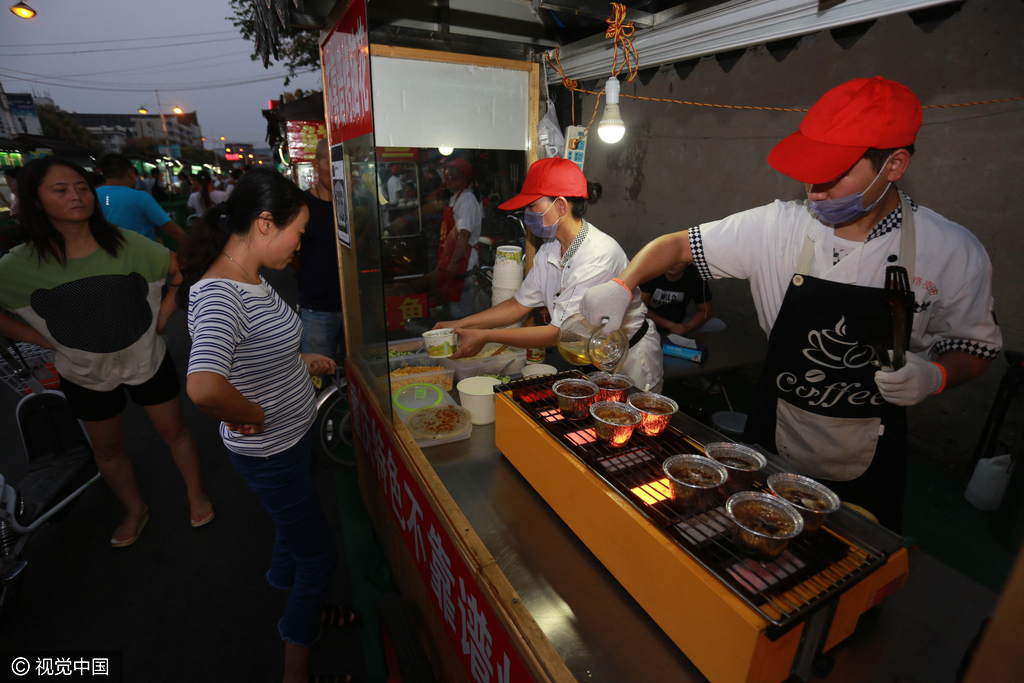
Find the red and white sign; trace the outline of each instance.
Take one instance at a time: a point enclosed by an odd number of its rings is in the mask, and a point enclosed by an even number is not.
[[[365,0],[355,0],[348,9],[322,45],[322,57],[325,79],[328,124],[330,129],[330,141],[333,146],[371,132],[373,128],[369,51]]]
[[[325,122],[320,121],[290,120],[286,122],[286,137],[289,157],[292,163],[315,162],[315,152],[318,141],[327,137]]]
[[[444,621],[448,636],[460,657],[469,679],[475,683],[507,683],[533,681],[492,610],[418,484],[399,455],[383,422],[367,402],[367,392],[350,365],[347,372],[353,431],[357,441],[367,455],[382,493],[389,500],[394,521],[400,528],[405,542],[429,591],[438,614]]]

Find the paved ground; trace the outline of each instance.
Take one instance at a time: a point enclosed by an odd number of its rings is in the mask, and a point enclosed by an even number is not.
[[[275,627],[286,603],[286,594],[269,586],[263,578],[269,563],[274,534],[272,521],[230,463],[216,431],[216,423],[200,412],[182,391],[184,417],[200,445],[204,481],[218,515],[208,527],[191,529],[184,486],[167,449],[140,408],[130,405],[125,417],[128,448],[140,487],[150,508],[150,521],[135,546],[113,550],[108,542],[124,511],[102,482],[86,492],[63,521],[42,529],[31,542],[26,557],[29,561],[21,601],[9,614],[0,615],[0,650],[122,650],[127,680],[157,683],[189,681],[281,681],[284,649]],[[313,670],[326,672],[348,671],[363,678],[364,666],[359,633],[343,630],[325,634],[313,651]],[[332,599],[352,605],[334,472],[318,468],[316,473],[320,494],[336,535],[339,558]],[[15,396],[0,386],[0,466],[5,474],[18,471],[23,454],[14,418]],[[180,311],[169,325],[170,349],[181,378],[187,368],[188,338]],[[297,292],[293,273],[266,274],[285,299],[293,302]]]

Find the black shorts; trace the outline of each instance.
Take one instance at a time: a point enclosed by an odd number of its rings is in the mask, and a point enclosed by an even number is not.
[[[142,406],[159,405],[177,397],[180,391],[180,385],[174,364],[168,351],[157,371],[150,379],[139,385],[123,384],[112,390],[100,391],[82,387],[61,376],[60,389],[65,395],[73,415],[82,421],[103,421],[120,415],[127,405],[126,390],[135,404]]]

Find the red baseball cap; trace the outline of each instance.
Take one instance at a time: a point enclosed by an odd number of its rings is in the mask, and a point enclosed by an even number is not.
[[[471,181],[473,178],[473,169],[471,163],[462,158],[456,158],[446,163],[446,168],[454,168],[461,172],[463,176],[467,181]]]
[[[876,75],[869,79],[864,78],[851,80],[830,90],[817,101],[803,119],[797,132],[783,139],[773,148],[768,157],[769,165],[784,174],[804,183],[826,183],[848,170],[871,148],[886,149],[905,147],[913,144],[922,122],[922,109],[919,100],[908,87]]]
[[[542,197],[588,197],[587,180],[577,164],[567,159],[552,157],[534,162],[529,170],[520,193],[497,207],[502,210],[514,210],[525,206]]]

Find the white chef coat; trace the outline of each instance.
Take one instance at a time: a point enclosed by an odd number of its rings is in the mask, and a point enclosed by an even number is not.
[[[898,265],[903,210],[899,206],[874,227],[866,241],[836,260],[839,251],[833,229],[816,218],[806,201],[777,202],[738,213],[721,220],[703,224],[688,231],[693,260],[703,278],[748,278],[761,326],[769,336],[798,261],[806,237],[813,241],[815,256],[809,275],[831,281],[883,289],[886,265]],[[991,264],[983,246],[967,229],[926,208],[917,206],[907,197],[914,213],[916,240],[914,285],[915,302],[910,351],[933,358],[950,350],[964,351],[985,359],[996,358],[1002,346],[1002,336],[993,314],[994,301],[991,291]]]
[[[456,227],[459,231],[465,231],[469,233],[467,248],[471,250],[467,269],[472,269],[478,262],[478,254],[475,248],[479,241],[482,228],[482,207],[471,190],[467,189],[456,195],[453,195],[449,201],[449,205],[453,210]],[[467,286],[471,284],[471,278],[466,278]]]
[[[519,303],[530,308],[546,306],[551,316],[551,324],[558,327],[570,316],[579,312],[580,301],[588,288],[608,281],[618,276],[630,262],[615,240],[584,220],[582,228],[564,255],[560,255],[561,247],[557,240],[551,240],[540,247],[534,259],[533,266],[514,296]],[[655,325],[651,324],[643,339],[630,349],[626,362],[620,372],[632,377],[638,388],[660,389],[663,378],[663,358],[660,340]],[[623,318],[622,328],[628,339],[633,337],[645,320],[647,309],[642,300],[639,288],[634,288],[632,301]]]
[[[398,175],[393,175],[387,179],[388,202],[391,204],[397,204],[402,199],[401,195],[404,185],[401,179]]]

